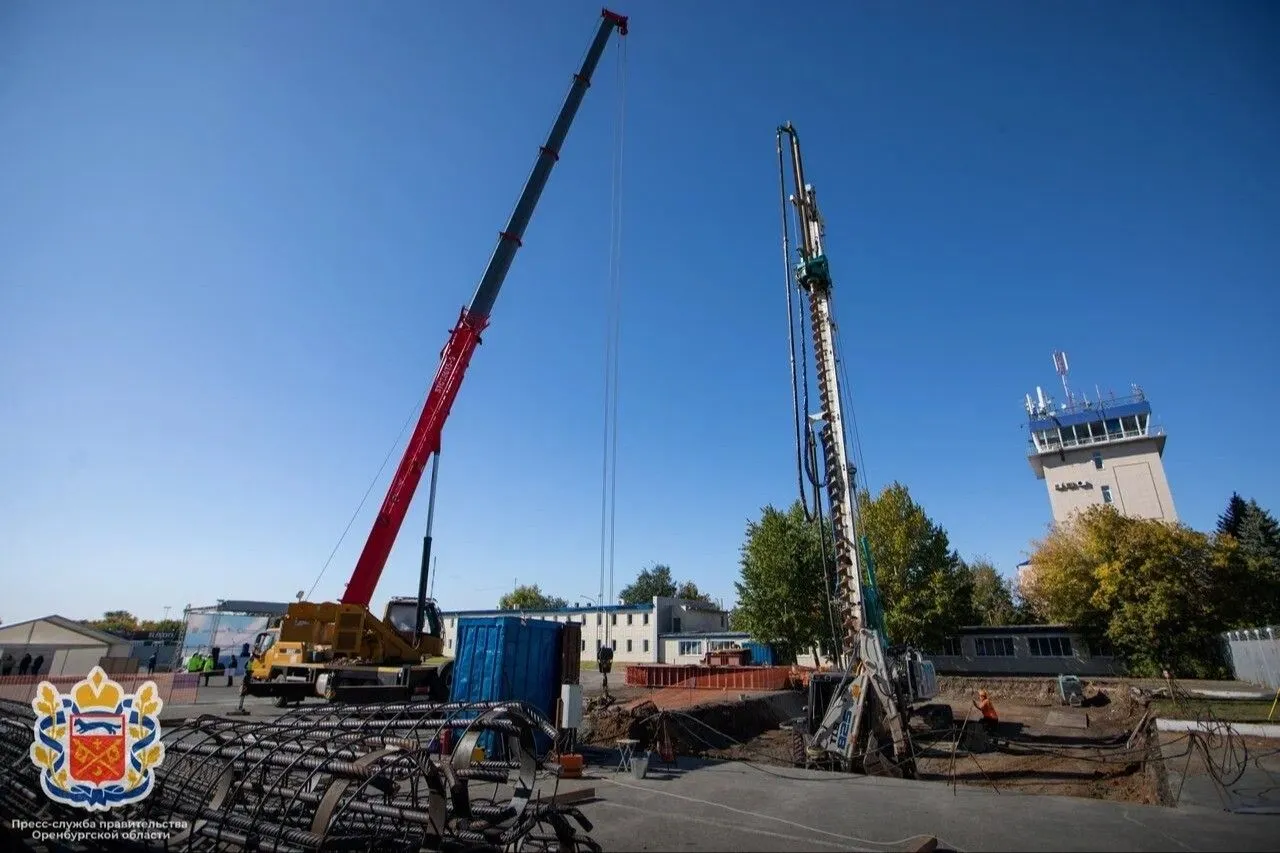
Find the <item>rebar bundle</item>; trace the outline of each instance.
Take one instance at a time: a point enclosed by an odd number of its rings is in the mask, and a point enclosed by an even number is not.
[[[115,809],[104,821],[121,820],[173,829],[146,837],[93,841],[87,849],[307,853],[314,851],[471,851],[494,850],[599,851],[599,846],[570,823],[570,817],[586,832],[592,825],[574,808],[533,801],[540,767],[535,744],[535,731],[554,739],[557,731],[538,710],[524,703],[410,703],[306,706],[265,721],[207,715],[162,732],[165,754],[150,795],[136,805]],[[29,705],[0,701],[0,816],[5,822],[82,820],[89,815],[52,801],[41,789],[39,771],[29,758],[35,717]],[[477,746],[486,734],[499,745],[492,755],[476,761]],[[441,744],[453,740],[452,754],[442,754]]]

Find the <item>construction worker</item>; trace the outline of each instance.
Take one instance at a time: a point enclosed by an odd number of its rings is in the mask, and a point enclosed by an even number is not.
[[[978,698],[974,705],[982,714],[982,725],[988,734],[994,734],[997,728],[999,720],[998,713],[990,699],[986,690],[980,690],[978,693]]]

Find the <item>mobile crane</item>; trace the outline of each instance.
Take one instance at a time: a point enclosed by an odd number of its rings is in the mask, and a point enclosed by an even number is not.
[[[604,8],[598,28],[553,125],[468,306],[464,308],[442,352],[439,367],[418,420],[373,526],[340,601],[319,603],[300,601],[290,604],[279,624],[257,635],[242,687],[242,695],[274,696],[281,705],[315,694],[331,700],[396,699],[423,692],[438,700],[447,698],[452,664],[443,658],[440,618],[435,603],[426,598],[432,512],[429,508],[417,598],[392,598],[381,620],[373,615],[368,606],[427,463],[434,458],[430,499],[433,503],[442,431],[482,332],[487,328],[492,309],[596,68],[612,33],[628,34],[628,18]]]
[[[783,210],[783,250],[786,257],[788,305],[792,304],[793,280],[806,301],[821,408],[817,417],[802,413],[796,400],[796,439],[802,499],[805,463],[799,424],[805,420],[817,521],[823,523],[812,424],[820,420],[820,441],[835,565],[834,602],[838,625],[833,625],[843,665],[833,672],[812,675],[806,716],[788,724],[798,738],[802,762],[852,772],[902,776],[915,775],[907,717],[913,704],[937,695],[934,665],[914,650],[888,646],[876,589],[869,542],[857,535],[856,470],[849,460],[832,303],[832,277],[824,247],[825,229],[813,186],[806,181],[797,131],[789,121],[777,129],[777,149]],[[793,268],[787,212],[788,202],[793,209],[799,263]],[[790,154],[792,191],[788,196],[784,151]]]

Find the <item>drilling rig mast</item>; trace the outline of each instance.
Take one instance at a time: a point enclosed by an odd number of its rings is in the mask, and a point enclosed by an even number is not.
[[[794,267],[795,282],[807,306],[821,409],[811,420],[819,421],[825,491],[835,562],[835,605],[843,670],[814,683],[828,682],[828,690],[811,690],[810,719],[803,734],[806,761],[855,772],[911,775],[914,769],[907,719],[910,704],[937,694],[933,665],[913,650],[889,648],[877,612],[874,575],[864,573],[859,547],[855,469],[849,458],[832,301],[832,280],[824,244],[825,230],[813,186],[806,181],[797,132],[789,121],[776,132],[780,179],[784,208],[783,246],[791,262],[785,206],[790,203],[798,240],[799,263]],[[862,538],[866,567],[870,570],[870,544]],[[787,173],[784,156],[789,153],[791,193],[787,192]],[[818,523],[822,523],[822,501],[817,500]],[[788,293],[793,284],[788,270]]]

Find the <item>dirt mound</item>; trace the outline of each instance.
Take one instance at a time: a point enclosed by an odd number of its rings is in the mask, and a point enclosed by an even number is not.
[[[946,700],[967,702],[980,690],[986,690],[993,702],[1011,702],[1025,706],[1038,707],[1060,705],[1061,699],[1056,678],[1038,677],[1006,677],[940,676],[938,680],[939,698]],[[1082,680],[1085,708],[1107,708],[1108,715],[1123,719],[1129,717],[1141,703],[1133,694],[1128,684],[1115,680]]]
[[[800,694],[788,691],[706,704],[675,710],[661,710],[653,701],[644,701],[632,706],[615,706],[596,709],[589,713],[585,724],[579,734],[584,743],[612,747],[619,738],[631,738],[640,742],[640,749],[654,749],[665,736],[678,754],[693,755],[730,748],[778,728],[780,723],[799,714],[803,701]]]

